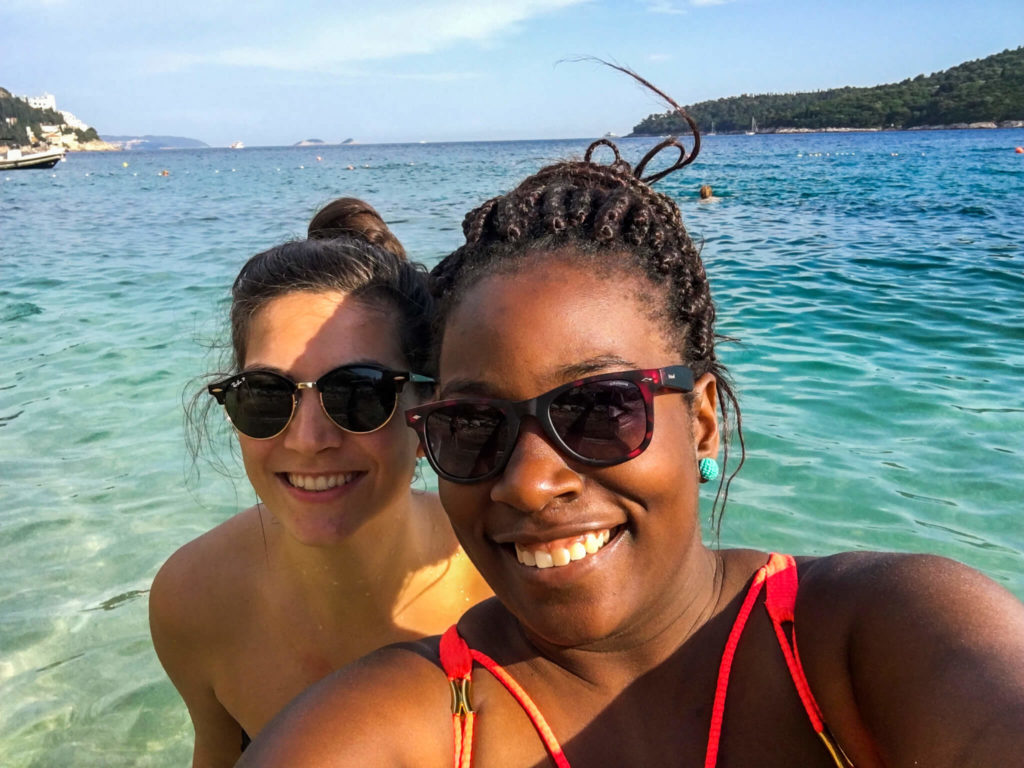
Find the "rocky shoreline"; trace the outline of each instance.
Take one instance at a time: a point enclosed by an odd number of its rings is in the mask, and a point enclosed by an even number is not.
[[[945,125],[930,125],[914,126],[905,128],[899,127],[837,127],[815,128],[759,128],[756,135],[769,134],[797,134],[878,132],[889,131],[893,132],[939,130],[990,129],[1003,129],[1024,128],[1024,120],[1009,120],[997,122],[987,121],[982,122],[960,123]],[[746,135],[748,131],[720,131],[717,135]],[[631,133],[626,137],[637,137],[652,136],[655,134],[637,133]]]

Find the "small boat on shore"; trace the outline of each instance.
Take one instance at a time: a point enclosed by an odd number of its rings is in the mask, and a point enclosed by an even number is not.
[[[64,158],[65,150],[61,148],[52,148],[39,152],[25,154],[18,148],[8,149],[4,158],[0,158],[0,171],[19,169],[48,169],[53,167]]]

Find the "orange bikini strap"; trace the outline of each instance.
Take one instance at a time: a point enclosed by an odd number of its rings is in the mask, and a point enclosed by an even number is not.
[[[825,730],[820,709],[812,694],[796,648],[796,639],[794,633],[791,642],[782,626],[783,622],[793,625],[798,585],[797,567],[794,559],[788,555],[772,554],[767,565],[765,607],[770,617],[788,668],[801,701],[815,731],[819,733]]]
[[[480,651],[471,650],[472,657],[498,679],[521,706],[527,714],[538,733],[545,747],[558,768],[571,768],[556,737],[537,706],[530,698],[526,691],[519,685],[515,679],[492,659]]]
[[[571,768],[560,745],[539,709],[524,690],[506,671],[487,655],[479,651],[470,649],[453,624],[442,636],[440,644],[440,656],[442,665],[448,677],[452,695],[453,726],[455,742],[455,768],[470,768],[471,763],[474,714],[470,699],[473,659],[481,664],[503,685],[522,707],[535,727],[545,747],[558,768]]]
[[[454,768],[470,768],[472,759],[472,748],[473,728],[475,715],[470,699],[472,675],[472,657],[468,646],[453,624],[441,637],[439,650],[440,660],[450,685],[454,743]]]
[[[705,768],[715,768],[719,749],[726,697],[732,662],[741,636],[754,604],[763,587],[769,565],[765,564],[756,572],[729,634],[720,664],[712,712],[712,718],[704,764]]]
[[[821,710],[812,693],[799,656],[795,631],[795,609],[798,587],[798,572],[794,557],[787,555],[772,554],[767,566],[765,606],[771,620],[793,682],[803,706],[814,729],[838,768],[852,768],[853,764],[837,742],[824,722]],[[782,623],[788,623],[792,631],[787,636]]]

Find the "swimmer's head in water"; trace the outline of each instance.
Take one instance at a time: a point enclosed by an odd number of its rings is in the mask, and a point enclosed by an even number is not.
[[[701,257],[683,223],[680,210],[671,198],[654,190],[649,184],[692,162],[700,148],[699,133],[690,116],[669,99],[691,126],[694,140],[689,151],[676,139],[661,141],[633,168],[622,158],[612,141],[600,140],[589,147],[582,161],[568,161],[545,167],[510,192],[491,199],[467,215],[463,224],[466,243],[436,266],[432,273],[434,293],[439,302],[434,343],[442,343],[445,320],[470,288],[489,275],[517,273],[525,264],[545,259],[580,261],[611,275],[617,273],[642,278],[655,302],[651,312],[662,320],[682,363],[690,367],[696,377],[711,372],[718,380],[724,434],[728,436],[733,412],[742,450],[739,407],[725,368],[716,356],[715,309]],[[651,158],[664,149],[676,149],[676,162],[664,171],[644,175]],[[610,165],[592,161],[593,155],[603,146],[614,154]],[[723,475],[719,501],[724,504],[730,478]],[[728,459],[727,442],[723,459]]]
[[[703,184],[699,189],[699,195],[701,199],[707,199],[713,197],[713,191],[711,185]]]

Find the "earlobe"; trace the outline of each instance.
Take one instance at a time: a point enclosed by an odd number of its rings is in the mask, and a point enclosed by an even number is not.
[[[718,455],[720,439],[718,413],[718,404],[717,381],[714,375],[710,373],[706,373],[695,382],[693,393],[694,398],[692,411],[693,423],[693,432],[695,444],[695,452],[698,458],[714,458]]]

